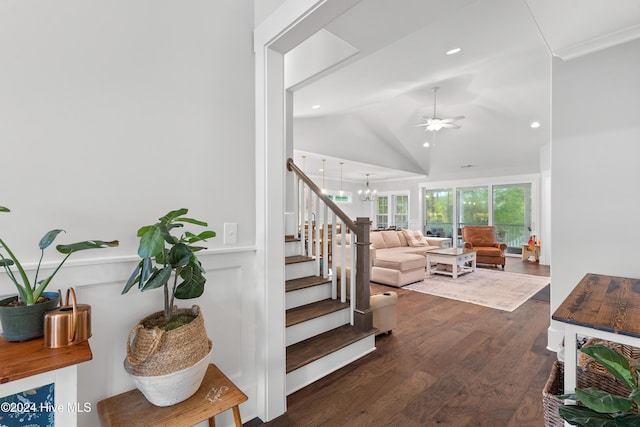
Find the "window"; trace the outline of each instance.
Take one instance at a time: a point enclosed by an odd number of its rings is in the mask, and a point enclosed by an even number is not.
[[[452,237],[453,221],[453,204],[454,194],[452,189],[436,189],[434,190],[426,190],[425,197],[425,224],[423,232],[426,235],[430,235],[436,237]]]
[[[423,193],[424,199],[423,231],[426,235],[453,238],[458,246],[462,245],[461,234],[461,228],[468,225],[493,225],[496,229],[496,236],[498,240],[507,244],[507,253],[516,254],[521,253],[522,245],[526,244],[534,228],[534,218],[533,195],[535,186],[533,182],[514,181],[505,183],[467,186],[437,187],[435,189],[425,188]]]
[[[381,196],[379,195],[377,199],[376,228],[387,228],[389,225],[389,215],[388,196]]]
[[[531,234],[531,184],[512,184],[510,185],[497,185],[493,187],[493,223],[496,227],[496,232],[498,240],[507,244],[509,252],[518,253],[521,249],[521,245],[526,244]]]
[[[394,217],[393,222],[397,229],[403,228],[407,229],[409,224],[408,223],[408,212],[409,208],[408,203],[408,195],[393,195],[394,204]]]
[[[390,194],[382,194],[378,193],[376,212],[375,216],[376,220],[374,226],[379,229],[394,227],[398,229],[403,228],[409,228],[409,196],[407,191],[402,193]]]
[[[489,225],[488,191],[488,187],[472,187],[460,188],[457,190],[458,214],[458,227],[460,228],[466,225]]]

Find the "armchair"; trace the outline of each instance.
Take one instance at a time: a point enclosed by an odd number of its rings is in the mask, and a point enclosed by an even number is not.
[[[505,265],[505,257],[504,252],[507,247],[505,243],[498,242],[496,237],[495,226],[466,226],[462,228],[462,236],[464,244],[464,249],[476,250],[476,262],[479,263],[501,265],[503,270]]]

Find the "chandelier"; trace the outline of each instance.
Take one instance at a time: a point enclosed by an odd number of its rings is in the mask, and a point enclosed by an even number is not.
[[[377,200],[377,190],[371,190],[369,184],[369,174],[366,174],[366,184],[364,188],[359,190],[358,189],[358,194],[361,201],[373,201]]]

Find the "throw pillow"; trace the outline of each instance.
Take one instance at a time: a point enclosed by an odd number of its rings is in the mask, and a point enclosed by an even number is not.
[[[427,241],[422,239],[422,235],[421,231],[407,230],[403,228],[403,232],[407,240],[408,245],[411,247],[423,247],[429,245]]]

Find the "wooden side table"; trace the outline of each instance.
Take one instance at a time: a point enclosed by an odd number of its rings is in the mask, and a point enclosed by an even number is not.
[[[214,364],[210,364],[200,387],[196,393],[188,399],[175,405],[164,407],[159,407],[150,403],[138,389],[131,390],[98,402],[97,408],[101,425],[105,427],[111,426],[115,427],[126,426],[136,427],[151,426],[179,427],[192,426],[205,420],[209,420],[209,426],[215,427],[215,416],[227,410],[232,408],[236,427],[241,427],[242,423],[239,409],[239,404],[248,400],[247,396],[228,379]],[[221,394],[218,399],[214,401],[215,390],[219,390],[223,386],[228,387],[227,391]]]
[[[44,348],[42,337],[22,342],[8,342],[0,335],[0,398],[52,383],[54,384],[54,405],[58,411],[54,415],[54,426],[75,427],[77,424],[77,414],[87,402],[79,402],[77,394],[77,364],[92,360],[92,354],[88,340],[68,347],[52,348]],[[41,410],[40,405],[35,408]]]
[[[554,313],[551,318],[564,323],[564,359],[565,363],[564,376],[564,394],[574,393],[576,387],[577,343],[578,335],[597,338],[628,345],[635,347],[640,347],[640,279],[636,279],[593,274],[589,273],[585,275]]]
[[[530,255],[534,255],[535,259],[539,261],[540,255],[540,245],[535,245],[532,251],[532,248],[528,245],[522,245],[522,259],[523,261],[527,260]]]

